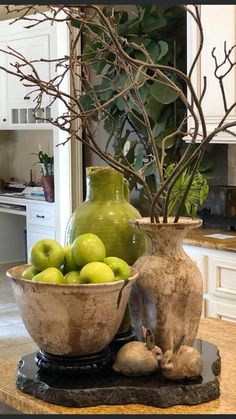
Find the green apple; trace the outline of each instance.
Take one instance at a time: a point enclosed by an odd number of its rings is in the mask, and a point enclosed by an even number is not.
[[[109,266],[102,262],[90,262],[83,267],[80,272],[81,283],[100,283],[111,282],[115,281],[115,276],[112,270]]]
[[[103,262],[109,266],[113,271],[116,277],[116,280],[125,279],[127,279],[130,275],[131,270],[129,265],[122,259],[117,257],[111,257],[113,256],[105,258]]]
[[[80,284],[81,282],[80,272],[78,271],[72,271],[68,272],[65,276],[65,280],[66,284]]]
[[[50,239],[42,239],[33,244],[30,250],[29,258],[30,262],[33,266],[40,271],[42,271],[50,267],[54,267],[59,269],[64,262],[64,251],[61,245],[54,240]]]
[[[54,267],[50,267],[39,273],[37,275],[33,277],[32,282],[42,282],[48,284],[65,284],[65,279],[61,271],[58,269]]]
[[[75,262],[72,255],[72,246],[71,244],[69,245],[64,246],[64,263],[63,272],[66,274],[70,272],[71,271],[75,271],[79,268],[78,267]]]
[[[74,260],[77,265],[82,267],[88,263],[93,262],[98,262],[102,261],[105,257],[105,247],[101,239],[96,235],[92,233],[85,233],[75,239],[72,245],[72,255]]]
[[[22,277],[24,279],[31,280],[34,276],[38,274],[39,272],[35,267],[31,265],[32,266],[27,267],[22,274],[21,278]]]

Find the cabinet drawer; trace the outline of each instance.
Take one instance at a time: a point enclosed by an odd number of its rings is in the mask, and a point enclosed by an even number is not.
[[[30,205],[28,209],[27,217],[27,221],[29,225],[30,224],[48,227],[55,227],[55,210],[54,206],[42,205]]]
[[[232,302],[229,302],[231,303],[214,300],[207,300],[206,303],[206,316],[209,317],[214,317],[223,320],[230,321],[236,323],[236,303]]]
[[[222,258],[217,257],[209,256],[208,261],[208,271],[209,283],[208,285],[209,293],[217,295],[226,298],[236,299],[236,253],[235,256],[235,260],[229,260]]]

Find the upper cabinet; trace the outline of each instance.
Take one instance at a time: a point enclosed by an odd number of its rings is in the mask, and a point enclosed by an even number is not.
[[[216,127],[224,114],[224,106],[219,81],[214,75],[215,69],[215,61],[212,55],[213,48],[219,64],[225,60],[224,47],[225,41],[227,50],[228,50],[236,44],[236,34],[235,30],[236,20],[236,5],[199,5],[204,35],[204,44],[202,52],[192,76],[192,82],[200,98],[203,87],[204,77],[206,77],[207,85],[206,93],[202,102],[205,118],[206,116],[207,128],[210,132]],[[200,37],[197,26],[188,12],[187,50],[188,56],[188,68],[189,70],[198,50]],[[236,73],[234,67],[226,76],[223,80],[225,93],[227,100],[228,108],[236,101]],[[214,138],[213,143],[236,143],[236,138],[228,133],[223,133]],[[230,64],[226,62],[218,71],[216,75],[221,75],[228,70]],[[227,118],[227,122],[235,121],[236,117],[236,106]],[[235,62],[235,49],[232,50],[231,57],[232,61]],[[232,132],[236,133],[236,128],[231,128]],[[191,128],[191,119],[189,122],[189,128]]]
[[[54,214],[53,225],[40,225],[30,220],[28,226],[29,230],[28,235],[29,245],[41,235],[55,237],[58,242],[64,244],[65,231],[67,223],[72,211],[72,161],[81,161],[81,147],[71,157],[71,144],[68,140],[68,133],[49,123],[45,123],[35,120],[33,110],[36,104],[34,100],[37,92],[29,96],[29,92],[34,91],[36,86],[27,86],[25,82],[14,76],[0,69],[0,130],[50,130],[53,141],[54,170],[55,203],[51,210]],[[48,20],[28,29],[24,27],[28,24],[23,20],[10,24],[11,20],[0,21],[0,49],[6,50],[8,46],[24,56],[29,60],[38,60],[34,64],[41,80],[47,81],[61,74],[59,69],[55,67],[55,61],[51,63],[47,60],[54,60],[58,57],[64,57],[69,55],[70,42],[68,26],[65,22],[51,24]],[[66,111],[65,103],[58,99],[51,105],[49,95],[45,94],[42,98],[42,102],[38,111],[38,118],[44,115],[48,118],[55,119]],[[20,62],[17,58],[13,58],[7,54],[0,52],[0,66],[11,68],[11,63]],[[62,88],[64,92],[70,92],[70,77],[68,72],[63,78]],[[82,176],[78,180],[78,184],[82,191]],[[77,176],[77,168],[73,168],[73,175]],[[45,215],[39,214],[35,220],[39,220]],[[27,66],[28,75],[32,71],[31,67]],[[82,170],[79,164],[78,173]],[[34,140],[34,135],[32,135],[32,143]]]
[[[7,81],[7,75],[3,70],[0,74],[0,93],[1,91],[0,98],[0,128],[5,128],[8,123],[8,118],[7,97],[6,89]],[[0,53],[0,66],[4,66],[5,68],[7,59],[6,60],[6,55],[1,52]],[[4,42],[0,42],[0,49],[2,49],[6,46]]]
[[[45,61],[35,63],[36,69],[41,79],[48,81],[51,76],[51,72],[50,63],[46,61],[52,57],[53,45],[53,28],[48,21],[39,25],[41,26],[28,29],[24,28],[25,22],[20,21],[10,25],[8,20],[0,23],[0,48],[6,51],[9,47],[31,60],[38,60],[43,57]],[[33,87],[27,86],[18,78],[1,70],[0,75],[0,86],[1,90],[0,107],[0,129],[51,129],[50,125],[41,121],[36,119],[33,110],[36,104],[34,100],[37,93],[33,93],[29,97],[28,93],[36,89]],[[41,106],[36,115],[38,117],[51,117],[51,110],[49,104],[49,95],[44,95]],[[0,65],[11,69],[13,63],[20,60],[0,51]],[[28,65],[29,74],[32,70]]]

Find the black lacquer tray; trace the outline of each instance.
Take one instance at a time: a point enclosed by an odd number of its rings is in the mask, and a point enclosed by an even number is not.
[[[142,404],[160,407],[167,407],[180,404],[187,405],[194,405],[209,401],[218,398],[220,394],[219,382],[216,376],[220,374],[220,356],[217,347],[210,343],[200,340],[196,340],[194,346],[198,348],[202,353],[204,365],[202,375],[193,379],[170,381],[166,379],[159,373],[155,373],[149,376],[143,377],[125,377],[114,372],[110,364],[106,365],[102,370],[86,372],[80,372],[76,375],[60,374],[46,371],[36,365],[35,358],[37,354],[35,353],[22,357],[19,363],[17,378],[17,387],[24,392],[32,395],[35,397],[50,403],[71,407],[86,407],[100,405],[109,405]]]

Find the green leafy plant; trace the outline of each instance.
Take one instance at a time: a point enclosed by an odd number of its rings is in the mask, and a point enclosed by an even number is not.
[[[30,153],[37,156],[39,161],[34,164],[40,163],[43,176],[44,175],[53,175],[54,173],[54,158],[53,156],[49,156],[46,152],[45,154],[41,149],[39,152],[40,153]]]
[[[183,214],[192,216],[192,218],[196,217],[198,208],[204,201],[208,195],[209,189],[206,178],[202,173],[199,172],[194,175],[188,194],[184,203],[184,207]],[[168,215],[176,215],[176,212],[179,207],[184,192],[190,180],[192,172],[190,168],[187,168],[181,175],[176,182],[171,192],[168,207]],[[170,164],[166,169],[165,174],[165,178],[167,178],[175,168],[175,164]]]
[[[186,64],[186,14],[184,10],[178,7],[173,7],[164,9],[157,5],[139,5],[135,17],[126,11],[115,12],[114,17],[119,35],[125,38],[126,45],[124,49],[129,55],[135,58],[145,60],[145,55],[138,47],[144,45],[154,63],[162,65],[175,65],[184,71]],[[182,150],[185,148],[182,139],[183,135],[179,132],[174,135],[170,135],[178,127],[185,114],[186,110],[179,98],[178,93],[162,83],[161,76],[157,82],[148,81],[139,90],[140,98],[146,108],[159,154],[164,150],[165,158],[164,162],[166,173],[170,173],[171,168],[175,167],[174,163],[180,159]],[[104,126],[109,135],[116,137],[114,144],[115,157],[123,163],[127,160],[137,172],[143,167],[144,162],[149,163],[152,151],[148,139],[148,133],[144,124],[139,122],[143,119],[138,108],[134,109],[134,115],[127,112],[126,102],[119,98],[106,108],[113,118],[112,125],[110,119],[105,119]],[[83,54],[93,55],[94,63],[90,66],[97,77],[102,72],[102,80],[95,86],[98,92],[103,92],[105,101],[113,95],[118,95],[120,85],[126,86],[129,82],[129,75],[115,66],[111,53],[101,59],[98,43],[89,36],[84,45]],[[206,176],[197,173],[182,212],[195,217],[199,205],[203,203],[208,194],[207,177],[209,173],[209,167]],[[168,207],[168,215],[174,215],[177,206],[190,177],[190,170],[186,170],[181,176],[170,196],[170,203]],[[139,205],[141,212],[145,212],[149,209],[143,190],[131,176],[127,175],[131,189],[139,190]],[[145,177],[153,192],[156,192],[155,164],[150,164],[144,173]],[[91,96],[84,95],[84,104],[88,110],[91,105]],[[123,147],[129,143],[128,151],[125,156],[121,156]],[[170,75],[171,80],[181,85],[181,81],[176,76]],[[117,79],[117,85],[114,84],[114,79]],[[202,184],[202,193],[199,189]],[[97,34],[100,29],[96,28]]]
[[[153,62],[162,65],[177,65],[181,70],[185,70],[186,62],[186,12],[179,7],[171,7],[164,9],[157,5],[137,5],[136,12],[129,13],[125,11],[115,11],[113,17],[119,36],[123,38],[123,47],[125,52],[135,59],[146,60],[145,54],[142,49],[143,45]],[[160,76],[159,79],[154,81],[150,80],[139,89],[139,98],[145,106],[159,155],[164,149],[166,164],[179,160],[183,142],[181,133],[170,134],[177,129],[185,114],[186,110],[184,105],[178,98],[179,94],[164,83]],[[123,97],[119,97],[107,107],[107,111],[113,118],[104,118],[104,127],[109,136],[115,137],[114,145],[115,157],[124,164],[126,159],[137,172],[143,166],[143,162],[149,162],[152,151],[142,113],[130,97],[123,101]],[[83,56],[91,59],[91,70],[98,80],[95,87],[88,83],[83,84],[85,93],[82,100],[84,108],[88,110],[94,108],[94,103],[91,99],[91,93],[94,88],[103,103],[119,93],[121,86],[128,86],[130,82],[130,76],[124,69],[117,67],[115,55],[108,51],[106,55],[101,49],[102,46],[97,39],[90,36],[86,37],[83,47]],[[102,28],[94,24],[89,26],[91,31],[95,32],[97,36],[102,37],[104,32]],[[153,181],[151,176],[155,169],[154,165],[150,165],[144,174],[148,182]],[[130,189],[137,188],[137,181],[127,174],[126,176],[130,182]],[[171,73],[169,78],[183,87],[182,80]],[[126,154],[122,157],[122,151],[125,143],[128,149]],[[72,23],[78,27],[78,20]],[[94,120],[98,116],[94,113]],[[126,109],[131,108],[131,113]],[[143,195],[141,190],[140,200]]]

